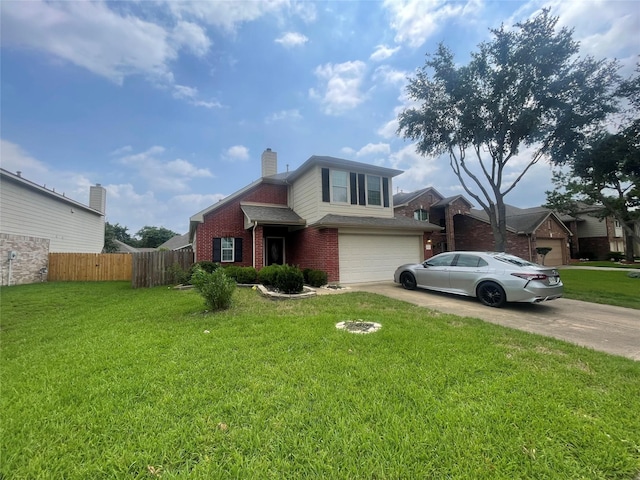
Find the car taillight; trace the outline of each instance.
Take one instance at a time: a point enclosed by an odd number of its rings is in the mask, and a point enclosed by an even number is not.
[[[512,273],[511,275],[524,279],[528,281],[535,280],[543,280],[547,279],[547,275],[538,273]]]

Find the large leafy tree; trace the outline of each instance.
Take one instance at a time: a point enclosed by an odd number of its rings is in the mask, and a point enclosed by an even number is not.
[[[109,222],[105,222],[105,241],[103,250],[108,253],[113,253],[119,250],[114,240],[118,240],[129,245],[135,243],[127,231],[129,227],[122,226],[118,223],[114,224],[110,224]]]
[[[603,130],[567,164],[567,169],[554,173],[555,190],[547,193],[547,205],[557,210],[574,214],[580,211],[580,203],[601,206],[596,213],[601,218],[612,216],[621,224],[625,232],[625,255],[627,261],[633,262],[634,240],[640,243],[640,237],[635,230],[635,223],[640,219],[640,74],[622,83],[617,94],[628,101],[627,117],[616,132],[611,132]],[[636,72],[640,73],[640,65]]]
[[[163,227],[145,226],[136,233],[136,237],[139,239],[136,246],[142,248],[156,248],[171,238],[179,234]]]
[[[563,164],[587,143],[594,128],[618,107],[613,92],[619,83],[617,62],[578,57],[579,44],[572,39],[572,31],[566,28],[556,29],[557,19],[544,10],[535,17],[510,29],[503,26],[491,30],[492,39],[479,45],[467,65],[457,66],[450,50],[441,43],[434,55],[428,55],[424,67],[418,71],[407,87],[408,96],[420,106],[406,109],[399,116],[398,134],[417,142],[417,151],[425,156],[448,156],[450,165],[465,190],[488,214],[494,236],[495,250],[504,251],[506,246],[505,196],[512,191],[533,165],[544,159]],[[521,167],[513,178],[506,169],[515,163]]]

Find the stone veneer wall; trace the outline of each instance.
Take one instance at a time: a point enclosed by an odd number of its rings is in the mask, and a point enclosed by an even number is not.
[[[47,280],[47,273],[40,275],[40,270],[44,267],[48,267],[48,260],[50,240],[42,238],[7,234],[0,233],[0,254],[1,286],[26,284],[39,282]],[[14,250],[18,256],[11,262],[11,270],[10,268],[9,253]]]

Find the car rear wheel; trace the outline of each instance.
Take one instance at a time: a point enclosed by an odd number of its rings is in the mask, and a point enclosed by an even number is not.
[[[506,294],[501,286],[494,282],[485,282],[480,284],[477,290],[477,295],[479,299],[484,305],[492,307],[500,307],[504,305],[506,301]]]
[[[406,272],[401,275],[400,280],[403,287],[408,290],[412,290],[416,289],[417,284],[415,278],[411,273]]]

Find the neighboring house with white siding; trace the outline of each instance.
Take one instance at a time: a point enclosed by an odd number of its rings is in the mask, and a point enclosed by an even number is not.
[[[48,253],[100,253],[104,245],[106,190],[99,184],[90,188],[90,206],[85,205],[54,191],[23,178],[19,172],[15,174],[0,168],[0,264],[2,268],[2,284],[29,283],[30,276],[38,280],[42,278],[40,271],[48,265]],[[26,277],[21,281],[21,275]]]
[[[190,217],[189,239],[193,246],[196,261],[206,260],[243,266],[252,266],[258,269],[269,265],[283,263],[327,271],[329,282],[351,283],[364,281],[391,280],[398,264],[424,261],[425,234],[442,228],[428,222],[394,216],[392,179],[402,171],[326,156],[312,156],[294,171],[277,173],[277,153],[267,149],[262,155],[262,178]]]

